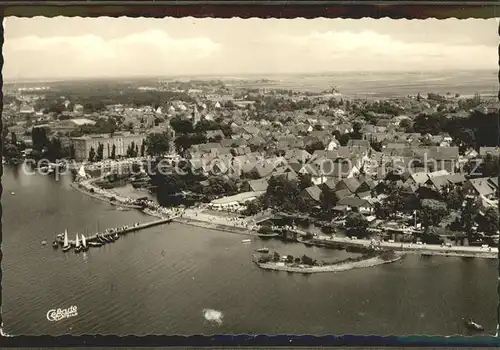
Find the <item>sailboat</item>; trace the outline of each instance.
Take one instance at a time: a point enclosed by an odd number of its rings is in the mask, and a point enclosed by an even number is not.
[[[79,238],[78,234],[76,234],[75,248],[74,249],[75,253],[79,253],[81,249]]]
[[[88,249],[88,247],[86,241],[85,235],[82,235],[81,239],[82,241],[82,246],[81,250],[83,251],[87,251]]]
[[[68,237],[67,235],[67,231],[66,229],[64,235],[63,252],[65,252],[71,249],[71,245],[69,245]]]
[[[86,173],[83,165],[81,165],[81,166],[77,174],[78,174],[79,177],[83,179],[87,178],[87,174]]]

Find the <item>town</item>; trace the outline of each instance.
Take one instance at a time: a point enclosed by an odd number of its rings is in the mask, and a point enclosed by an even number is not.
[[[162,207],[203,206],[212,215],[226,217],[225,221],[244,222],[243,228],[258,230],[259,235],[319,243],[321,238],[344,234],[351,240],[375,238],[397,246],[401,243],[453,246],[474,246],[489,252],[498,242],[498,177],[500,173],[497,127],[498,102],[478,95],[464,96],[451,92],[440,94],[429,92],[395,98],[351,98],[334,87],[320,93],[302,92],[273,87],[273,80],[226,81],[215,80],[161,81],[100,82],[99,81],[55,83],[31,87],[6,86],[4,97],[4,163],[73,160],[89,169],[113,161],[133,159],[136,167],[149,170],[133,176],[113,173],[94,179],[99,188],[112,189],[131,182],[136,190],[154,194]],[[146,201],[138,199],[133,202],[140,205]]]

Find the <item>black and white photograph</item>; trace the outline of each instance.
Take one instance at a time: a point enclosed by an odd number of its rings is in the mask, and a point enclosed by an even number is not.
[[[58,17],[4,18],[2,205],[2,335],[178,335],[249,334],[495,336],[497,329],[499,212],[498,27],[498,19],[269,19]]]

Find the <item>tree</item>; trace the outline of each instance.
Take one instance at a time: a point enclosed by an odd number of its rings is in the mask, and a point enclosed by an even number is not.
[[[500,219],[498,211],[496,208],[489,208],[484,211],[484,212],[479,229],[485,233],[487,235],[496,235],[499,229],[499,221]]]
[[[317,150],[323,150],[325,149],[325,145],[320,141],[316,141],[306,146],[305,149],[308,153],[312,154]]]
[[[410,120],[408,119],[404,119],[400,121],[399,127],[407,133],[410,133],[414,131],[413,128],[413,126]]]
[[[367,229],[369,224],[366,218],[362,214],[353,212],[348,215],[345,222],[346,232],[349,236],[366,237],[367,235]]]
[[[420,213],[423,227],[427,229],[432,226],[437,226],[445,216],[449,214],[449,211],[445,203],[437,200],[429,199],[423,199],[421,202],[421,208]]]
[[[168,132],[158,133],[149,134],[144,142],[148,155],[155,156],[159,156],[164,154],[169,151],[169,144],[170,138]]]
[[[312,266],[314,264],[314,260],[311,258],[305,255],[304,254],[301,258],[301,260],[302,264]]]
[[[350,136],[352,138],[350,139],[354,139],[358,140],[362,139],[362,134],[361,129],[362,127],[360,123],[358,122],[354,122],[352,126],[353,130],[353,131]]]
[[[441,194],[448,208],[457,210],[460,209],[465,198],[464,194],[461,188],[453,186],[451,185],[452,184],[444,186],[441,190]]]
[[[52,138],[47,146],[47,149],[46,156],[51,162],[55,162],[56,160],[61,158],[62,152],[62,146],[60,140],[57,138]]]
[[[115,158],[116,160],[116,146],[114,143],[112,146],[111,154],[110,158],[114,160]]]
[[[129,122],[126,128],[127,130],[127,131],[131,132],[135,129],[134,128],[133,122]]]
[[[136,145],[134,153],[134,155],[136,158],[139,154],[139,147],[140,146]]]
[[[40,151],[48,145],[49,143],[47,128],[39,127],[34,127],[32,130],[32,136],[33,148]]]
[[[186,119],[182,119],[178,117],[175,117],[170,120],[170,125],[174,130],[177,134],[188,134],[194,132],[192,122]]]
[[[11,132],[11,142],[13,145],[17,145],[17,136],[15,132]]]
[[[299,185],[298,183],[299,187],[300,191],[301,191],[309,187],[313,186],[312,178],[310,174],[306,174],[300,173],[298,175]]]
[[[275,262],[278,262],[280,259],[280,254],[276,252],[274,252],[273,255],[273,259],[271,259]]]
[[[89,156],[88,161],[90,162],[94,162],[96,157],[96,155],[95,151],[93,147],[91,147],[89,152]]]
[[[481,165],[481,170],[482,176],[487,177],[496,177],[500,176],[500,164],[499,157],[491,155],[492,154],[487,154],[483,161]]]
[[[473,233],[472,229],[475,223],[476,216],[479,208],[479,204],[476,200],[471,198],[467,198],[464,202],[462,206],[461,215],[461,225],[470,241]]]
[[[6,144],[3,149],[3,154],[4,156],[7,160],[20,158],[21,154],[17,146],[16,146],[12,144]]]
[[[351,138],[350,134],[342,134],[337,138],[341,146],[346,146],[348,142]]]
[[[262,206],[259,200],[254,200],[247,203],[246,202],[246,207],[244,211],[243,212],[244,215],[249,216],[253,216],[257,214],[262,211]]]
[[[100,143],[99,144],[97,147],[97,151],[95,159],[99,162],[104,159],[104,144]]]
[[[143,141],[141,144],[140,152],[140,156],[143,157],[144,157],[145,153],[145,144]]]
[[[69,157],[72,159],[76,158],[75,157],[75,149],[74,144],[70,144],[69,149]]]

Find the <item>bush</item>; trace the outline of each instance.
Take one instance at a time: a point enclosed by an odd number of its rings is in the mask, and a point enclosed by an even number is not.
[[[258,231],[259,233],[264,234],[270,234],[274,233],[274,232],[271,227],[267,226],[261,226]]]

